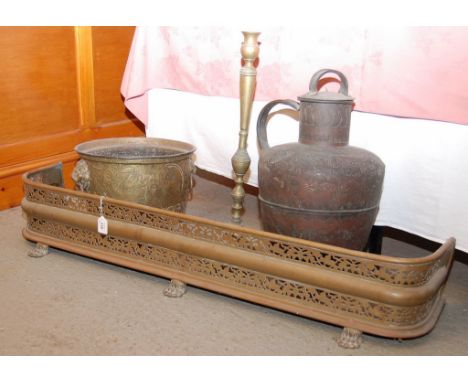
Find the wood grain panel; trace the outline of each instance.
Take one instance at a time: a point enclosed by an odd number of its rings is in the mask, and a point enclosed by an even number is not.
[[[77,67],[78,91],[81,125],[84,127],[94,126],[96,121],[95,116],[94,73],[93,54],[92,27],[88,26],[77,26],[75,29],[76,53]]]
[[[0,27],[0,84],[0,144],[6,144],[45,135],[76,129],[79,124],[79,113],[77,95],[77,88],[74,27]]]
[[[94,62],[94,75],[95,81],[94,85],[96,113],[96,121],[97,125],[105,125],[117,121],[126,120],[133,117],[125,108],[122,97],[120,93],[120,86],[130,49],[135,27],[130,27],[107,26],[105,27],[92,27]]]
[[[50,135],[45,139],[39,137],[29,140],[22,141],[0,147],[0,163],[2,163],[2,167],[0,167],[0,176],[4,167],[15,165],[36,159],[73,151],[75,146],[84,141],[104,138],[126,136],[142,136],[143,132],[134,126],[129,120],[126,124],[120,124],[112,127],[102,128],[78,129],[60,134]]]
[[[0,115],[0,210],[18,205],[23,197],[22,174],[27,171],[59,161],[63,162],[67,187],[72,185],[70,174],[78,157],[74,150],[75,146],[84,141],[111,137],[132,136],[144,136],[144,128],[142,124],[129,119],[120,95],[120,85],[135,27],[81,27],[0,27]]]

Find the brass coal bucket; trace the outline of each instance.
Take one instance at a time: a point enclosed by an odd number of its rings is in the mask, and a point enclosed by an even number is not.
[[[195,147],[187,143],[173,140],[150,138],[110,138],[90,141],[79,144],[74,148],[81,158],[73,172],[72,177],[79,190],[123,200],[184,213],[188,198],[192,188],[192,175],[194,168],[192,157]]]

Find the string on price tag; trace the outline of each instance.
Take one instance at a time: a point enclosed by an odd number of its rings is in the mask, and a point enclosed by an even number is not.
[[[103,235],[107,235],[108,233],[108,222],[106,218],[104,216],[104,196],[101,196],[100,199],[99,209],[100,217],[98,218],[97,225],[97,232]]]

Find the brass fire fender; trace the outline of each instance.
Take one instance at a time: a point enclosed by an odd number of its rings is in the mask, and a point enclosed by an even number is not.
[[[365,253],[218,222],[109,198],[104,198],[103,211],[108,221],[108,235],[100,235],[96,229],[101,197],[95,195],[63,188],[62,168],[60,164],[23,175],[25,194],[22,207],[27,219],[27,226],[23,231],[24,238],[37,243],[36,253],[50,246],[174,280],[173,286],[189,284],[344,327],[340,345],[347,347],[358,347],[361,339],[360,331],[392,338],[409,338],[424,335],[433,328],[444,305],[443,289],[448,277],[452,261],[455,240],[451,237],[434,253],[422,258],[401,258]]]

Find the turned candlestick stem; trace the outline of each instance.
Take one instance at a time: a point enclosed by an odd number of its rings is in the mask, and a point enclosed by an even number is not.
[[[255,62],[258,56],[259,50],[259,45],[258,40],[259,32],[242,32],[244,36],[244,40],[241,47],[242,62],[242,66],[240,70],[240,122],[239,141],[238,148],[231,160],[234,173],[234,177],[235,185],[231,193],[233,201],[231,212],[233,222],[240,224],[244,207],[245,190],[243,185],[244,181],[244,177],[250,166],[250,158],[247,149],[247,140],[254,94],[256,85],[256,73]]]

